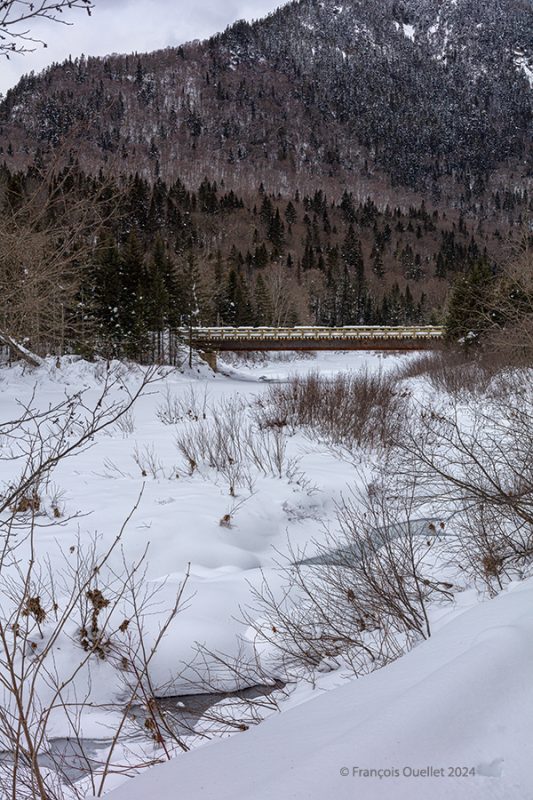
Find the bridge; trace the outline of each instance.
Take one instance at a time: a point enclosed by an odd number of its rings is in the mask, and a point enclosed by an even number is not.
[[[298,326],[294,327],[200,327],[180,329],[179,334],[182,338],[204,354],[206,361],[216,369],[216,353],[226,351],[304,351],[327,350],[420,350],[434,348],[444,335],[444,328],[437,326],[356,326],[335,327]]]

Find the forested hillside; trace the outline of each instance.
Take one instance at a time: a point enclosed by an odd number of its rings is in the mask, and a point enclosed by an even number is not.
[[[380,210],[370,198],[360,204],[346,191],[337,203],[320,190],[311,195],[296,193],[288,199],[259,187],[256,195],[245,197],[206,180],[190,191],[181,180],[168,184],[159,179],[152,184],[138,175],[122,181],[88,176],[72,165],[53,178],[0,170],[0,199],[5,246],[0,256],[3,278],[1,306],[3,328],[38,349],[90,348],[118,352],[123,344],[131,355],[142,353],[148,333],[188,324],[279,325],[415,324],[440,321],[449,288],[457,276],[481,265],[490,273],[495,272],[506,250],[506,241],[527,211],[527,197],[509,192],[493,199],[501,208],[501,223],[473,221],[457,211],[428,211],[424,203],[404,209],[386,206]]]
[[[76,59],[23,79],[0,104],[0,202],[4,203],[3,232],[13,244],[4,248],[4,327],[42,347],[126,343],[134,356],[147,333],[183,323],[260,324],[394,324],[438,321],[455,276],[479,268],[488,276],[500,270],[510,241],[526,227],[532,208],[533,9],[528,0],[389,0],[297,1],[254,23],[238,22],[212,39],[154,53]],[[30,267],[20,233],[35,246]],[[16,312],[18,300],[31,292],[32,301]]]
[[[192,189],[206,177],[241,192],[256,191],[260,182],[269,190],[288,196],[297,188],[308,193],[320,188],[339,199],[345,187],[356,194],[358,202],[369,194],[391,202],[409,202],[409,192],[425,191],[436,203],[460,205],[479,214],[487,189],[516,188],[531,177],[533,49],[533,10],[529,0],[345,0],[298,0],[255,23],[239,22],[210,40],[150,54],[84,58],[51,67],[43,75],[26,77],[8,94],[0,108],[0,154],[11,168],[41,162],[60,146],[64,160],[74,151],[85,170],[142,175],[148,181],[182,179]]]

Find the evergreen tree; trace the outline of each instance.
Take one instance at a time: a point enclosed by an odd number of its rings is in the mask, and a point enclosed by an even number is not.
[[[342,326],[349,325],[357,323],[357,291],[355,287],[347,265],[348,264],[344,263],[341,280],[337,288],[337,300],[336,304],[337,318],[337,325]]]
[[[405,289],[404,298],[404,320],[406,324],[413,324],[416,320],[416,312],[414,300],[410,289],[408,284]]]
[[[272,203],[269,197],[265,193],[259,214],[261,219],[267,230],[269,228],[273,215],[273,208]]]
[[[260,246],[256,246],[253,258],[253,262],[255,267],[259,269],[263,268],[267,265],[269,261],[269,257],[267,249],[263,242]]]
[[[214,281],[213,300],[215,319],[216,325],[220,325],[223,317],[224,299],[223,272],[222,256],[220,250],[218,250],[214,270]]]
[[[94,263],[88,277],[88,287],[82,290],[82,294],[87,296],[90,313],[96,327],[97,347],[100,340],[104,345],[104,351],[110,349],[110,354],[114,356],[118,344],[123,337],[124,333],[122,329],[120,309],[121,301],[122,280],[121,261],[118,248],[111,234],[106,233],[96,249]]]
[[[289,232],[290,232],[292,225],[296,222],[297,218],[297,214],[294,206],[291,200],[289,200],[285,212],[285,220],[289,228]]]
[[[231,326],[240,326],[253,324],[253,313],[250,302],[248,289],[240,273],[235,269],[231,269],[228,276],[225,294],[222,304],[222,312],[224,323]]]
[[[384,323],[390,325],[403,325],[405,320],[404,315],[404,307],[402,295],[398,284],[396,282],[392,287],[388,299],[388,316]]]
[[[466,345],[477,343],[481,335],[492,323],[493,305],[491,301],[491,296],[494,280],[490,269],[486,263],[480,262],[471,269],[469,273],[460,277],[455,283],[449,303],[445,325],[447,337],[453,340],[462,339]]]
[[[147,324],[147,312],[145,292],[148,282],[144,261],[144,249],[140,239],[135,230],[130,233],[120,258],[121,288],[119,311],[120,324],[126,347],[127,354],[132,357],[140,357],[145,346],[148,329]]]
[[[444,279],[446,276],[446,265],[444,257],[440,250],[437,255],[437,258],[435,274],[437,278]]]
[[[155,340],[157,344],[157,357],[161,358],[163,345],[163,332],[173,326],[171,320],[171,292],[174,288],[174,295],[172,301],[176,301],[175,283],[170,274],[170,265],[163,241],[158,237],[155,246],[153,256],[149,265],[147,286],[145,290],[145,311],[146,325],[151,334],[155,334]]]
[[[354,226],[350,224],[345,237],[341,250],[343,261],[349,271],[353,273],[358,286],[362,287],[364,279],[364,264],[362,252],[361,243],[355,233]]]
[[[378,278],[382,278],[385,274],[385,270],[382,256],[380,248],[375,247],[373,251],[372,258],[372,269],[374,273]]]
[[[272,324],[273,312],[271,298],[262,275],[260,273],[256,279],[255,292],[255,315],[254,324],[261,326],[268,326]]]
[[[351,224],[355,222],[356,216],[353,201],[352,195],[345,190],[342,197],[340,205],[345,221]]]
[[[190,250],[186,255],[184,262],[181,269],[178,274],[178,291],[181,301],[181,325],[188,328],[197,327],[201,322],[206,303],[202,285],[200,272],[194,254]]]
[[[273,246],[273,257],[277,258],[282,251],[284,242],[284,226],[279,213],[279,209],[272,215],[268,228],[268,232],[267,235],[269,240]]]

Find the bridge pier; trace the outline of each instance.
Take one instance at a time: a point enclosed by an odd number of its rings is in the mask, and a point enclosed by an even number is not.
[[[216,351],[212,350],[198,350],[199,357],[214,371],[212,372],[217,372],[217,355]]]

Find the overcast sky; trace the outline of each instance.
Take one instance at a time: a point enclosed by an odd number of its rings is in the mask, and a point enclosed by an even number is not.
[[[47,42],[48,47],[22,56],[12,56],[10,60],[0,59],[0,93],[4,93],[17,82],[22,74],[32,71],[38,72],[52,62],[82,55],[104,55],[112,53],[144,52],[182,43],[194,39],[201,39],[220,31],[237,19],[258,19],[284,3],[279,0],[94,0],[95,7],[90,18],[85,11],[73,11],[69,18],[74,24],[69,27],[44,21],[32,27],[32,32]]]

